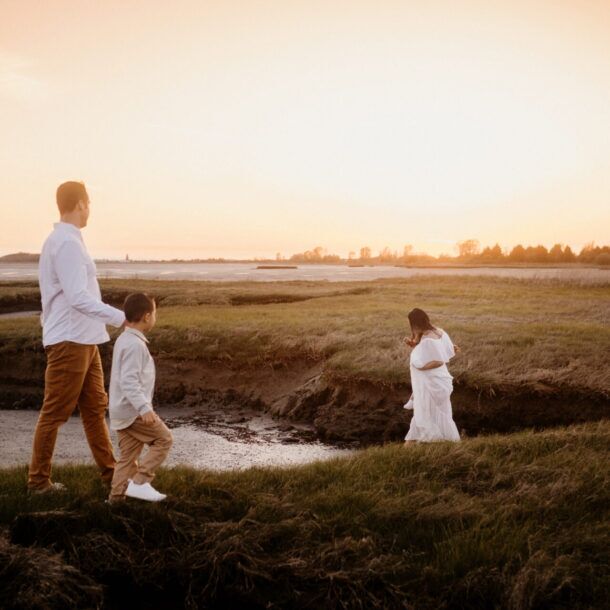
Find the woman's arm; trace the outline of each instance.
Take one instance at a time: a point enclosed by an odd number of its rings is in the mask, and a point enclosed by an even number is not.
[[[422,367],[420,367],[420,370],[428,370],[436,368],[443,366],[444,362],[435,360],[427,363]]]

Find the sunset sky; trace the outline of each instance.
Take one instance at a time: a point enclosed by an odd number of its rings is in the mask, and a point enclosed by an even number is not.
[[[319,245],[344,256],[362,247],[399,249],[409,242],[418,251],[453,254],[456,241],[475,237],[484,245],[567,243],[578,249],[586,242],[610,243],[610,0],[454,1],[227,1],[0,1],[0,255],[18,251],[37,252],[56,218],[55,189],[62,180],[77,179],[86,182],[93,203],[90,225],[83,234],[95,257],[231,257],[287,255]]]

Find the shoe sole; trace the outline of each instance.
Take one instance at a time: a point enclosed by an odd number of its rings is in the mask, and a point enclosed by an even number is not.
[[[163,500],[166,498],[146,498],[134,495],[128,494],[126,492],[125,496],[134,499],[150,502],[158,502]]]

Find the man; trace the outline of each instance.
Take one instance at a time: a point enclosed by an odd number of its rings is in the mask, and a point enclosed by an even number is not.
[[[69,418],[78,404],[87,440],[104,482],[111,484],[115,462],[105,416],[107,399],[98,345],[110,340],[105,324],[120,327],[126,322],[123,312],[102,302],[95,265],[88,253],[80,232],[87,224],[90,211],[90,201],[84,184],[79,182],[65,182],[58,187],[56,197],[61,219],[43,245],[39,266],[39,278],[42,306],[43,345],[47,356],[44,399],[34,434],[32,459],[29,470],[28,488],[34,493],[63,490],[65,486],[51,481],[51,464],[58,430]]]

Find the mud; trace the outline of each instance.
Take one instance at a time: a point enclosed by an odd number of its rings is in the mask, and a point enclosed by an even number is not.
[[[252,414],[265,415],[290,425],[310,424],[309,437],[332,443],[375,444],[402,439],[408,430],[411,414],[401,408],[410,394],[409,383],[388,386],[362,381],[334,379],[325,374],[321,363],[295,362],[288,368],[236,369],[194,361],[178,361],[158,355],[157,360],[157,379],[156,400],[159,407],[176,409],[190,419],[188,424],[204,430],[219,421],[218,414],[222,414],[224,430],[231,434],[252,435],[245,424],[252,419]],[[492,433],[507,433],[526,428],[539,429],[610,418],[610,401],[607,396],[580,393],[572,388],[554,388],[542,385],[535,388],[508,387],[482,390],[456,384],[452,398],[454,418],[463,437]],[[42,401],[45,359],[43,351],[26,349],[21,355],[12,352],[10,361],[0,358],[0,409],[39,409]],[[102,351],[107,380],[110,352],[104,345]],[[297,442],[288,438],[285,443]]]

